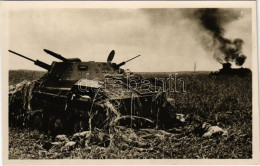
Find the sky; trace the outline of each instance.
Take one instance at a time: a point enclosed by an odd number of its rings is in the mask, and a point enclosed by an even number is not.
[[[191,9],[90,9],[64,9],[14,9],[9,12],[9,49],[15,51],[31,58],[40,60],[49,64],[53,61],[60,61],[45,53],[42,49],[48,49],[60,54],[67,58],[79,58],[83,61],[93,61],[106,62],[107,57],[111,50],[115,50],[115,57],[113,62],[119,63],[138,55],[142,56],[126,64],[123,68],[136,72],[164,72],[193,71],[195,62],[197,70],[206,71],[214,71],[218,70],[222,67],[213,57],[213,53],[205,49],[198,38],[198,33],[204,34],[205,30],[201,30],[197,23],[191,20],[188,16],[183,13]],[[230,22],[223,27],[225,30],[224,36],[230,39],[240,38],[244,40],[243,53],[248,57],[243,67],[251,68],[252,55],[252,30],[251,9],[237,9],[241,14],[240,18]],[[9,65],[10,69],[45,70],[36,66],[31,62],[9,53]]]

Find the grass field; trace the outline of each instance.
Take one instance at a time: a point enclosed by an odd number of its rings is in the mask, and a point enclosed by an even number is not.
[[[47,72],[42,71],[38,71],[22,70],[9,70],[9,85],[14,85],[25,80],[30,81],[38,79],[46,73]]]
[[[168,92],[167,97],[174,99],[174,112],[181,113],[189,116],[183,126],[177,128],[180,134],[178,135],[153,129],[148,132],[153,133],[149,135],[147,131],[130,129],[118,126],[118,135],[114,135],[114,145],[106,147],[95,145],[83,148],[79,146],[73,149],[57,149],[46,152],[46,154],[42,154],[43,149],[42,146],[48,138],[46,134],[38,131],[32,131],[25,129],[9,128],[9,159],[16,159],[68,158],[109,159],[139,158],[170,159],[189,159],[216,158],[227,159],[231,158],[244,159],[252,158],[252,80],[251,76],[241,77],[210,77],[208,72],[194,73],[190,72],[178,73],[178,78],[182,78],[185,82],[185,92],[182,92],[182,82],[177,83],[179,92]],[[227,136],[212,138],[203,138],[194,134],[194,129],[199,122],[208,122],[229,131]],[[10,71],[9,75],[10,84],[15,84],[24,79],[31,80],[36,79],[44,73],[24,71]],[[140,73],[145,77],[167,78],[170,73]],[[17,80],[18,74],[23,76]]]

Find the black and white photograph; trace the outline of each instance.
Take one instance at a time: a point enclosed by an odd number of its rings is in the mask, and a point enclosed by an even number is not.
[[[231,3],[222,7],[218,3],[205,5],[170,2],[156,2],[133,6],[127,6],[127,2],[115,2],[102,7],[99,3],[93,5],[89,2],[81,2],[82,6],[66,3],[60,6],[58,2],[47,5],[42,2],[29,4],[20,2],[23,6],[6,2],[1,15],[5,24],[2,30],[6,39],[2,48],[2,69],[7,73],[2,75],[2,84],[6,86],[2,93],[2,99],[3,125],[6,130],[6,147],[5,156],[9,162],[28,161],[32,160],[36,165],[48,160],[57,161],[73,161],[87,159],[97,161],[109,159],[136,159],[140,161],[150,161],[146,159],[168,159],[168,163],[181,159],[198,159],[194,161],[209,159],[249,159],[246,161],[258,161],[259,143],[259,129],[257,65],[256,38],[255,1]]]

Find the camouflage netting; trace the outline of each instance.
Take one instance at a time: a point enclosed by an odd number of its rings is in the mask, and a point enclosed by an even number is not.
[[[101,128],[108,129],[111,125],[120,124],[123,120],[125,124],[128,123],[132,126],[129,127],[137,127],[135,122],[142,123],[147,123],[151,125],[158,124],[159,120],[159,108],[151,108],[147,113],[143,108],[147,106],[143,106],[137,94],[127,91],[115,91],[109,87],[106,92],[97,92],[94,97],[91,101],[91,107],[86,110],[79,110],[83,113],[80,114],[87,117],[83,118],[85,125],[88,125],[88,129],[91,130],[96,127]],[[36,112],[42,110],[36,110],[32,109],[31,105],[32,97],[33,99],[32,93],[34,89],[40,86],[44,79],[44,76],[42,79],[35,81],[30,82],[28,81],[24,81],[14,86],[12,84],[9,88],[9,126],[29,127],[29,123],[30,119]],[[152,99],[152,103],[155,105],[162,105],[163,99],[163,93],[156,93]],[[79,122],[79,130],[77,131],[82,131],[87,128],[82,127],[82,122]],[[69,97],[65,103],[69,106]],[[123,99],[129,98],[127,102]],[[131,104],[129,111],[129,105],[126,104]],[[69,108],[66,105],[65,109]],[[69,110],[68,110],[68,112],[74,112]],[[126,110],[122,111],[124,109]]]
[[[9,86],[9,125],[14,126],[21,126],[26,127],[28,124],[29,116],[32,110],[31,109],[30,100],[31,102],[32,97],[32,93],[33,89],[37,83],[36,81],[31,82],[27,81],[21,81],[23,82],[16,84],[14,87],[13,85]]]
[[[46,79],[46,75],[43,76],[43,77],[37,80],[33,81],[29,81],[25,80],[15,85],[10,85],[9,88],[9,126],[22,127],[29,127],[29,121],[31,116],[39,110],[33,110],[31,106],[31,102],[33,97],[32,93],[35,88],[41,86],[41,85],[44,81]]]
[[[117,124],[117,125],[122,124],[126,125],[129,127],[136,127],[141,126],[145,123],[147,125],[153,126],[158,125],[159,120],[158,119],[160,114],[159,113],[160,110],[159,105],[161,108],[163,101],[163,97],[164,99],[163,93],[158,93],[154,95],[150,104],[154,106],[154,108],[147,109],[145,110],[146,105],[142,105],[140,98],[141,97],[134,93],[130,93],[126,91],[117,92],[117,91],[108,90],[108,92],[101,93],[97,93],[94,98],[92,102],[93,102],[93,106],[90,110],[90,120],[94,120],[96,123],[103,118],[102,125],[105,128],[112,125]],[[98,126],[97,124],[93,126]]]

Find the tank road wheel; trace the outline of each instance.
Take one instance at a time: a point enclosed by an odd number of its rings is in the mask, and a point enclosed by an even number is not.
[[[60,134],[62,134],[64,130],[64,125],[62,120],[58,118],[54,121],[54,128],[53,129],[57,135]]]
[[[48,128],[48,134],[52,137],[52,141],[54,141],[56,136],[60,134],[63,134],[64,130],[64,124],[62,120],[63,119],[52,117],[50,119],[49,125],[50,124]]]
[[[40,130],[43,129],[43,124],[44,126],[42,113],[36,113],[32,116],[31,121],[31,127],[34,129]]]

